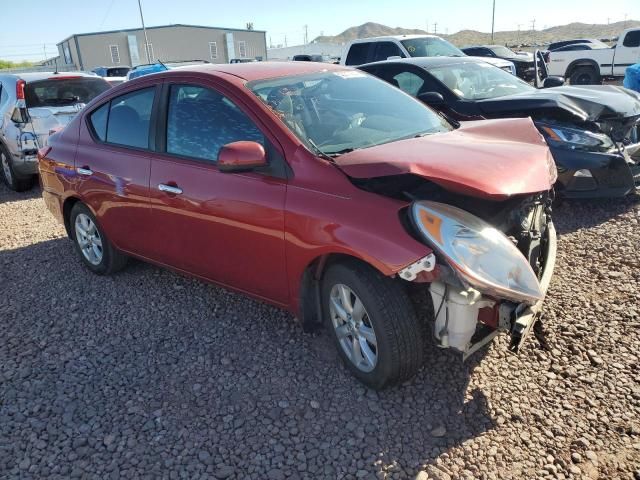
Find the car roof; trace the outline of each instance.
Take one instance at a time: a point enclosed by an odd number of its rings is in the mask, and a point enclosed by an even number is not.
[[[337,65],[315,62],[258,62],[227,64],[218,64],[196,65],[181,67],[161,73],[161,75],[183,75],[187,72],[203,73],[213,75],[220,73],[232,75],[246,81],[260,80],[295,75],[300,75],[318,73],[326,71],[339,71],[352,70],[351,68]]]
[[[411,64],[426,69],[433,67],[438,67],[446,65],[456,65],[464,63],[489,64],[484,59],[467,56],[463,57],[415,57],[380,61],[366,64],[359,66],[362,67],[375,65],[394,64],[402,63],[407,64]]]
[[[75,71],[71,72],[34,72],[16,73],[12,73],[2,74],[2,75],[24,80],[28,82],[50,79],[50,78],[79,77],[99,78],[95,74]]]
[[[400,40],[420,38],[441,38],[437,35],[423,34],[409,34],[407,35],[394,35],[373,37],[356,39],[351,42],[352,44],[359,43],[364,43],[373,41],[392,40]]]

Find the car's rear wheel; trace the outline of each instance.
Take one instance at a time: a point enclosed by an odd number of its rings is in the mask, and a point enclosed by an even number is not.
[[[342,360],[353,375],[370,388],[379,389],[405,381],[414,376],[423,364],[423,332],[409,298],[406,293],[395,280],[384,276],[369,266],[355,262],[330,265],[323,279],[322,299],[323,303],[323,314]]]
[[[33,176],[23,177],[16,174],[13,167],[11,157],[4,147],[0,145],[0,159],[1,175],[4,182],[10,189],[19,192],[29,190],[33,184]]]
[[[601,83],[601,79],[599,74],[594,67],[584,66],[586,67],[579,67],[574,70],[573,71],[570,76],[570,85],[595,85]]]
[[[85,204],[80,203],[76,203],[71,210],[70,218],[71,234],[76,248],[84,264],[93,272],[100,275],[107,275],[116,272],[124,267],[127,261],[127,257],[114,248],[101,228],[99,227],[95,217]]]

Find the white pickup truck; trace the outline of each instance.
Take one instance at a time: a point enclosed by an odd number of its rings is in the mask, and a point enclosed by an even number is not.
[[[582,85],[599,84],[604,78],[623,78],[627,67],[640,62],[640,27],[626,29],[619,37],[617,44],[613,47],[570,51],[549,51],[549,58],[547,67],[549,75],[566,77],[572,85]]]

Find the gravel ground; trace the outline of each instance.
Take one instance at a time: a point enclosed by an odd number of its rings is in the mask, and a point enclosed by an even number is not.
[[[0,478],[237,478],[248,479],[329,478],[491,479],[496,478],[640,478],[640,261],[640,195],[621,201],[562,205],[555,214],[559,233],[559,261],[546,306],[547,350],[533,339],[518,358],[505,353],[506,337],[464,363],[448,351],[429,351],[426,366],[413,382],[378,394],[362,387],[343,370],[327,334],[304,334],[289,314],[243,297],[136,261],[113,278],[96,277],[84,269],[64,233],[45,208],[38,190],[18,195],[0,186],[0,425]]]

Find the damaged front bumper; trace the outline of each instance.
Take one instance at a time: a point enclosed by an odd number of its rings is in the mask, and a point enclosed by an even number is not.
[[[518,353],[522,345],[530,334],[541,315],[544,298],[532,305],[522,303],[518,304],[486,297],[474,289],[458,289],[435,281],[430,287],[435,315],[434,336],[441,348],[454,348],[462,352],[464,360],[491,341],[500,333],[510,333],[509,352]],[[557,250],[556,232],[553,222],[547,224],[543,271],[540,281],[541,290],[545,296],[550,284],[556,260]],[[483,323],[483,318],[490,320]],[[446,328],[442,328],[445,323]]]
[[[609,152],[589,152],[556,148],[551,149],[558,169],[558,179],[556,185],[556,193],[565,198],[601,198],[622,197],[631,192],[640,185],[640,163],[636,156],[640,151],[640,144],[634,144],[625,146],[621,154],[617,151]]]

